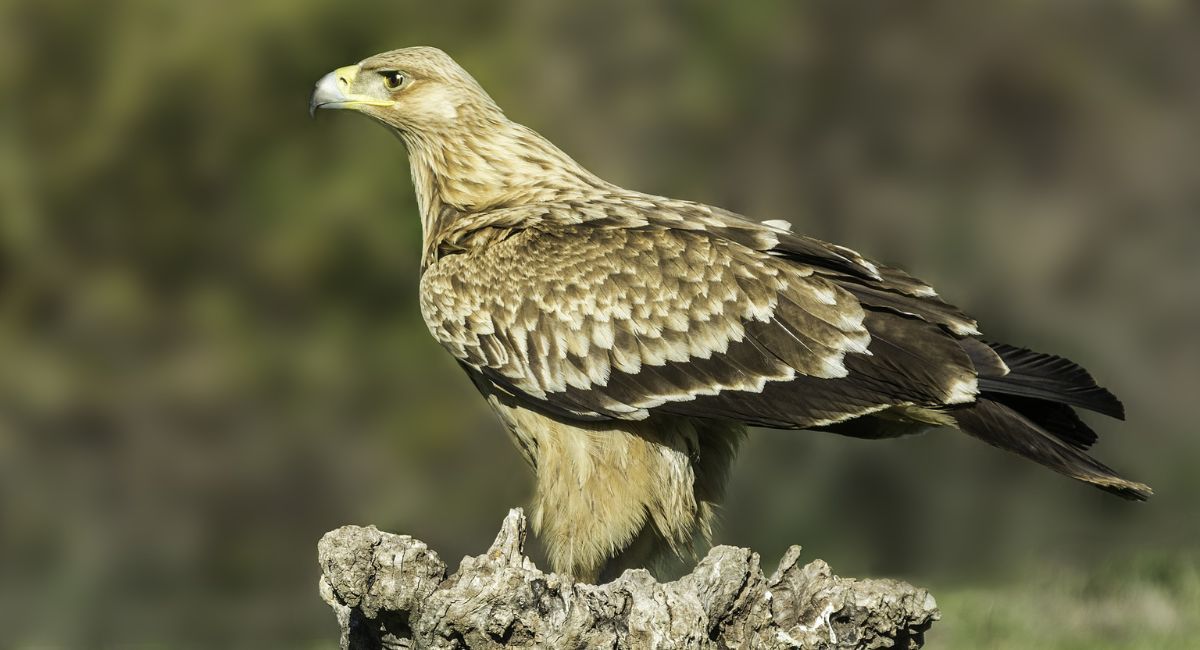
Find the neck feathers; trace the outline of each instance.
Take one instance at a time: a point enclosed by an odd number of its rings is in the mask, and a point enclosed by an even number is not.
[[[409,150],[410,163],[421,217],[426,251],[435,246],[440,235],[450,229],[462,215],[577,196],[607,185],[533,130],[510,121],[497,110],[474,118],[470,124],[460,123],[444,132],[428,133],[400,132]]]

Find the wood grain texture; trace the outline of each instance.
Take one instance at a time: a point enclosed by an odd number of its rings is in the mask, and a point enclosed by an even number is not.
[[[893,580],[859,580],[837,577],[823,560],[800,564],[800,547],[790,547],[773,576],[764,576],[758,555],[749,549],[724,546],[713,548],[691,573],[674,582],[658,583],[645,570],[630,570],[606,585],[582,584],[562,575],[542,573],[524,553],[525,519],[519,510],[510,511],[492,547],[482,555],[466,558],[452,575],[435,552],[417,539],[350,525],[327,533],[319,543],[320,591],[339,619],[342,650],[379,650],[385,648],[527,648],[702,649],[735,648],[788,649],[888,648],[911,649],[922,647],[926,630],[940,617],[936,602],[926,590]]]

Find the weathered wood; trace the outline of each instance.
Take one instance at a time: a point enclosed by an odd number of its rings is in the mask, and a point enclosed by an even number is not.
[[[325,534],[318,546],[321,569],[320,593],[334,610],[342,630],[341,647],[345,650],[392,648],[814,648],[919,648],[925,631],[939,616],[934,598],[926,591],[894,580],[859,580],[837,577],[821,559],[800,566],[800,547],[790,547],[773,576],[763,576],[757,552],[723,545],[713,548],[691,573],[674,582],[659,583],[645,570],[628,571],[614,581],[603,585],[579,584],[564,576],[542,573],[523,552],[527,521],[519,508],[509,512],[493,545],[484,555],[465,558],[457,571],[447,577],[445,563],[422,542],[411,537],[381,532],[373,527],[346,526]]]

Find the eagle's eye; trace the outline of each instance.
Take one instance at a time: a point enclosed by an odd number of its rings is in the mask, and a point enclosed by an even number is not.
[[[385,87],[390,90],[395,90],[401,87],[405,80],[405,76],[401,73],[397,71],[381,71],[380,73],[383,77]]]

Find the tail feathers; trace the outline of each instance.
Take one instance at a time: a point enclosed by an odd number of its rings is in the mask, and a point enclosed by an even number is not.
[[[1043,430],[1075,448],[1081,451],[1086,451],[1097,441],[1098,436],[1088,425],[1083,422],[1073,408],[1065,404],[1026,397],[991,394],[986,398],[1003,404],[1031,421]]]
[[[1038,413],[1028,417],[1007,404],[989,399],[980,399],[972,405],[955,410],[953,414],[961,430],[993,446],[1013,452],[1072,478],[1089,483],[1103,490],[1131,500],[1145,501],[1153,492],[1149,486],[1122,478],[1115,471],[1084,453],[1085,445],[1080,443],[1085,439],[1088,446],[1095,438],[1095,434],[1088,430],[1089,437],[1076,433],[1050,432],[1044,427],[1054,424],[1052,418],[1062,415],[1056,410],[1052,414]]]
[[[988,343],[990,347],[998,354],[1010,371],[1002,376],[984,376],[983,372],[979,378],[979,388],[981,392],[1047,400],[1071,405],[1101,413],[1119,419],[1124,419],[1124,408],[1121,402],[1105,388],[1098,386],[1090,374],[1080,366],[1064,358],[1004,344]]]

